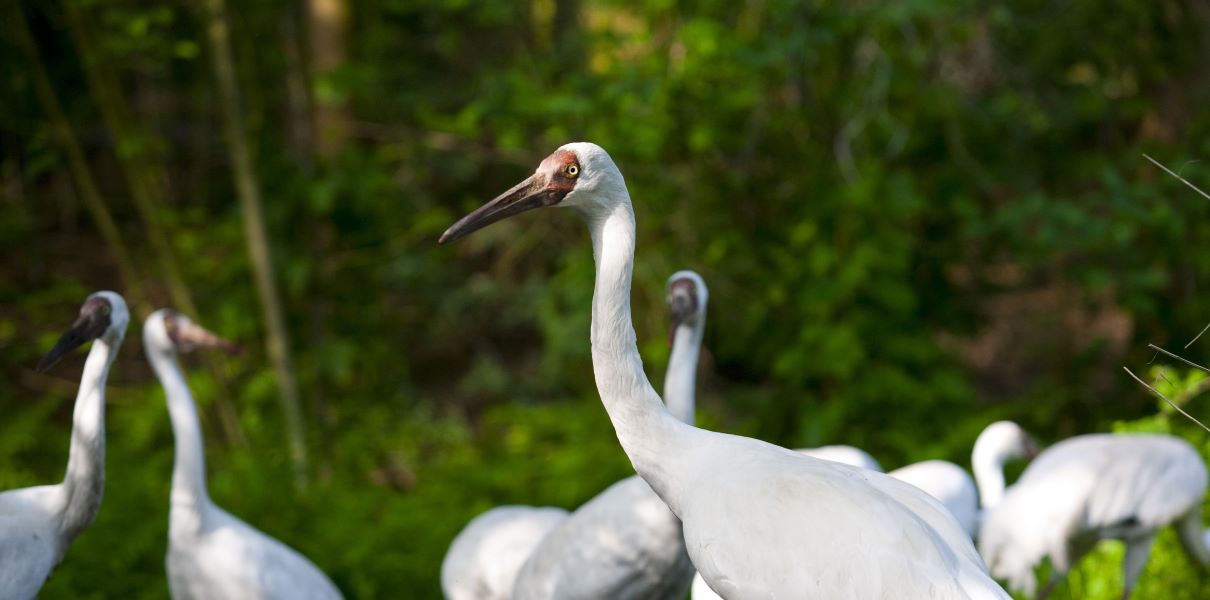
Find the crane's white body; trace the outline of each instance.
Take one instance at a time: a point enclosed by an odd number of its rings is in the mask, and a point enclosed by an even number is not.
[[[578,180],[560,205],[574,207],[589,224],[597,271],[592,307],[591,346],[597,388],[623,448],[638,473],[682,521],[688,554],[709,586],[728,600],[787,598],[869,599],[876,598],[1009,598],[988,575],[969,538],[945,508],[917,488],[879,473],[815,459],[757,440],[698,429],[675,418],[666,409],[644,374],[630,314],[630,293],[635,241],[635,218],[624,180],[609,156],[597,145],[583,143],[566,145],[542,164],[563,159],[572,152],[578,160]],[[515,188],[446,231],[448,240],[491,211],[527,191],[527,184]]]
[[[73,414],[73,425],[66,475],[62,483],[0,492],[0,597],[9,600],[26,600],[35,598],[52,571],[62,560],[72,541],[92,524],[101,504],[105,478],[105,388],[107,377],[124,337],[129,318],[124,299],[112,292],[98,292],[111,306],[111,324],[102,336],[94,340],[84,366]]]
[[[876,459],[862,449],[846,445],[830,445],[813,448],[797,449],[800,454],[814,458],[830,461],[883,473],[883,469]]]
[[[544,539],[527,561],[517,579],[513,600],[642,599],[683,598],[689,587],[694,570],[686,551],[681,522],[642,478],[634,475],[614,484],[579,508]],[[708,290],[696,272],[680,271],[670,278],[670,285],[681,277],[692,282],[694,313],[683,322],[674,324],[672,350],[665,381],[665,401],[670,412],[685,423],[694,421],[696,371],[705,324]]]
[[[1036,584],[1032,567],[1048,557],[1057,577],[1061,577],[1101,539],[1119,539],[1127,544],[1124,566],[1127,595],[1145,565],[1155,534],[1165,525],[1174,524],[1187,553],[1200,564],[1210,566],[1210,553],[1200,520],[1201,504],[1207,490],[1206,464],[1188,443],[1172,436],[1095,434],[1074,437],[1050,447],[1034,460],[995,508],[985,512],[978,545],[994,576],[1008,580],[1011,587],[1033,594]]]
[[[893,471],[887,474],[911,484],[938,500],[952,514],[970,537],[977,535],[980,517],[979,496],[975,481],[959,466],[945,461],[930,460],[910,465]],[[1002,495],[1004,486],[1003,465],[1006,460],[1026,456],[1032,447],[1032,442],[1024,431],[1013,422],[999,421],[988,426],[980,435],[974,447],[972,460],[983,479],[983,487],[988,490],[988,502],[994,504]],[[882,468],[872,456],[860,449],[845,444],[798,450],[802,454],[822,459],[880,472]],[[714,600],[720,597],[697,574],[692,585],[691,594],[692,600]]]
[[[928,460],[893,470],[888,475],[917,487],[939,501],[957,520],[967,535],[973,538],[977,535],[979,523],[979,513],[978,494],[975,482],[965,469],[951,462],[940,460]]]
[[[442,590],[447,600],[507,600],[512,597],[512,590],[517,576],[526,560],[541,541],[560,523],[568,517],[568,511],[555,507],[501,506],[492,509],[474,518],[454,539],[442,563],[441,572]]]
[[[577,509],[570,517],[548,535],[531,555],[518,575],[512,598],[516,600],[584,600],[597,599],[684,598],[693,572],[693,566],[686,552],[680,523],[642,478],[633,475],[614,484]]]
[[[342,598],[340,592],[324,573],[299,553],[256,529],[218,507],[209,497],[205,479],[203,440],[194,402],[177,361],[177,351],[166,330],[164,319],[166,311],[161,310],[151,315],[144,324],[143,337],[148,360],[164,388],[176,446],[170,501],[168,550],[166,564],[170,593],[175,600],[329,600]]]

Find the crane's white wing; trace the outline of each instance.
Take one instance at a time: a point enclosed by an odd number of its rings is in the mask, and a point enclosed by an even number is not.
[[[812,448],[803,448],[796,451],[804,455],[819,459],[845,464],[856,467],[882,472],[882,467],[870,454],[856,447],[845,445],[831,445]]]
[[[912,464],[892,471],[888,475],[917,487],[939,501],[957,520],[969,537],[974,537],[978,534],[979,513],[977,488],[973,478],[961,467],[951,462],[939,460],[930,460]]]
[[[0,493],[0,598],[22,600],[35,598],[54,568],[60,560],[59,533],[51,516],[58,510],[57,486],[39,486]]]
[[[514,600],[668,598],[683,598],[688,589],[693,571],[685,549],[680,522],[641,477],[633,476],[616,483],[583,505],[548,535],[530,557],[518,576],[513,596]]]
[[[568,516],[567,510],[553,507],[501,506],[490,510],[476,517],[455,537],[442,563],[441,574],[442,589],[447,600],[506,600],[511,597],[514,584],[522,565],[545,536]]]
[[[685,537],[692,560],[711,587],[730,600],[781,598],[1009,598],[987,575],[973,545],[955,519],[937,501],[915,487],[879,473],[805,457],[794,452],[751,439],[710,433],[710,442],[696,445],[694,455],[684,458],[697,472],[677,500],[685,525]]]
[[[301,554],[225,512],[217,511],[206,516],[214,521],[190,544],[170,544],[167,561],[170,589],[174,600],[196,599],[235,600],[336,600],[343,597],[326,575]]]
[[[1170,436],[1097,434],[1074,437],[1048,448],[1027,469],[1006,494],[1003,502],[985,515],[980,534],[980,548],[994,576],[1006,578],[1015,586],[1028,591],[1033,587],[1033,566],[1049,556],[1058,569],[1066,570],[1092,542],[1102,537],[1128,537],[1169,524],[1199,505],[1207,489],[1206,467],[1194,449],[1182,440]]]

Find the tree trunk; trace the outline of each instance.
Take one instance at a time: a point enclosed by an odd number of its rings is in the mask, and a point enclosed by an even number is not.
[[[231,49],[229,28],[223,0],[205,0],[208,22],[207,29],[218,90],[219,104],[232,164],[233,183],[243,211],[246,238],[261,307],[266,324],[266,349],[274,368],[285,418],[296,485],[301,489],[306,488],[309,472],[299,393],[290,356],[288,336],[280,296],[273,277],[272,264],[257,179],[244,128],[240,97]]]
[[[36,46],[19,5],[15,5],[14,21],[20,43],[30,62],[33,82],[38,99],[49,119],[53,136],[61,147],[75,183],[77,193],[92,216],[103,238],[113,253],[117,268],[123,283],[123,294],[135,310],[135,314],[145,316],[151,312],[143,291],[137,269],[123,238],[99,191],[71,125],[64,114],[43,66]]]

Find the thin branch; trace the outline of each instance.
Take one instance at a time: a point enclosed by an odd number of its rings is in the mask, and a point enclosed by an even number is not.
[[[1150,348],[1164,354],[1185,364],[1210,374],[1210,369],[1194,362],[1174,354],[1153,344],[1149,344],[1149,348]]]
[[[1210,195],[1203,191],[1193,184],[1146,154],[1142,154],[1145,158],[1160,168],[1186,185],[1204,197],[1210,200]]]
[[[1199,334],[1184,346],[1185,349],[1187,349],[1194,343],[1208,330],[1210,330],[1210,323],[1208,323]]]
[[[1137,376],[1127,367],[1122,367],[1132,378],[1151,392],[1165,401],[1173,408],[1208,432],[1210,432],[1209,428],[1184,410],[1179,406],[1155,388],[1144,381]]]

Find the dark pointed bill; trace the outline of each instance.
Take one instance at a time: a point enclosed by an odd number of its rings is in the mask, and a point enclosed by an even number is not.
[[[101,298],[93,298],[86,302],[81,309],[79,317],[68,331],[63,334],[51,351],[40,360],[35,368],[36,372],[44,372],[73,350],[103,335],[110,325],[110,314],[111,308],[108,302]]]
[[[439,239],[440,244],[456,240],[498,221],[537,208],[552,206],[559,203],[570,190],[570,186],[554,185],[548,184],[548,177],[536,173],[464,217],[447,229]]]

